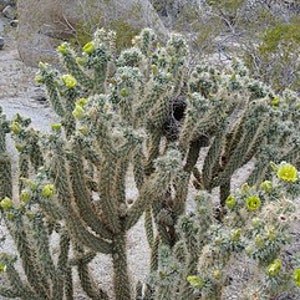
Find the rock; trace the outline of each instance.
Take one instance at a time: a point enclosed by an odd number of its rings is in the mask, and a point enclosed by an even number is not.
[[[153,8],[149,0],[104,0],[100,1],[90,0],[54,0],[50,1],[30,0],[18,0],[17,5],[19,25],[18,28],[18,49],[21,59],[28,65],[37,66],[39,61],[55,63],[55,59],[57,59],[55,48],[63,41],[77,38],[86,40],[89,36],[83,36],[86,32],[91,33],[98,27],[110,28],[120,33],[127,33],[129,28],[133,30],[129,33],[135,32],[144,27],[152,27],[161,37],[166,38],[167,32],[162,22]],[[125,36],[131,41],[130,34]]]
[[[5,18],[0,18],[0,36],[1,34],[4,30],[6,25],[6,21]]]
[[[12,20],[9,24],[11,25],[9,26],[16,27],[18,26],[18,20]]]
[[[34,87],[30,92],[31,98],[39,102],[46,102],[47,99],[45,90],[43,88],[39,87]]]
[[[4,42],[4,38],[0,36],[0,50],[2,50],[2,48],[3,48],[5,43]]]
[[[7,0],[0,0],[0,11],[2,11],[5,7],[9,5],[11,6],[15,5],[15,1]]]
[[[11,20],[15,19],[16,15],[16,9],[9,5],[7,5],[2,11],[2,15],[7,18]]]

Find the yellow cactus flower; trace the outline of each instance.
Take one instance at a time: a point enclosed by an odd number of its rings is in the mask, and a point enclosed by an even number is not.
[[[299,287],[300,287],[300,269],[295,269],[293,273],[293,279],[295,284]]]
[[[280,165],[277,171],[277,177],[282,180],[288,182],[295,182],[297,179],[297,169],[292,165],[288,163],[284,163]]]
[[[84,53],[91,54],[95,51],[95,46],[93,42],[91,42],[93,41],[89,42],[83,46],[82,50]]]
[[[246,200],[246,206],[249,211],[255,211],[260,207],[261,201],[259,198],[260,197],[254,196],[249,196]]]
[[[226,207],[231,210],[234,208],[235,204],[235,198],[231,195],[230,195],[226,198],[225,203]]]
[[[64,75],[61,78],[66,87],[70,89],[75,87],[77,85],[77,81],[72,75],[68,74]]]

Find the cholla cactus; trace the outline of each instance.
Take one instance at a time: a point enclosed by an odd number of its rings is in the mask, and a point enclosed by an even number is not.
[[[27,299],[71,299],[73,295],[72,268],[77,267],[82,288],[91,299],[108,299],[108,293],[97,288],[89,270],[89,264],[98,252],[112,256],[115,299],[133,299],[133,291],[127,264],[126,235],[144,213],[146,232],[151,251],[151,269],[155,283],[157,271],[166,280],[153,289],[157,298],[192,299],[193,289],[184,278],[197,271],[198,253],[191,250],[201,247],[195,235],[206,237],[206,233],[194,220],[180,218],[185,211],[185,206],[192,176],[196,187],[210,191],[220,186],[221,213],[218,217],[222,219],[233,173],[253,158],[257,156],[257,165],[251,178],[253,184],[265,179],[268,163],[262,159],[270,146],[284,143],[272,161],[285,157],[297,160],[296,148],[288,152],[289,143],[295,137],[297,118],[291,110],[300,102],[291,93],[284,96],[292,105],[280,107],[274,102],[275,96],[266,87],[250,79],[244,67],[237,62],[227,70],[219,71],[212,66],[200,65],[189,71],[188,64],[188,47],[181,35],[173,34],[165,46],[161,46],[153,30],[145,29],[135,38],[133,47],[123,50],[117,58],[115,51],[115,33],[101,29],[96,31],[93,40],[84,46],[82,55],[77,56],[67,42],[56,48],[67,73],[63,74],[43,62],[35,80],[45,85],[51,106],[60,119],[59,123],[53,125],[51,134],[42,134],[30,127],[30,121],[18,115],[9,123],[1,116],[0,154],[1,158],[1,199],[2,215],[17,246],[27,280],[21,279],[14,267],[14,258],[4,254],[1,259],[9,286],[0,290],[0,294],[9,297],[23,297]],[[5,151],[5,135],[10,130],[19,153],[19,195],[12,197],[9,159]],[[207,201],[207,207],[202,209],[202,219],[210,230],[221,231],[229,239],[232,234],[238,245],[240,230],[229,232],[208,225],[216,221],[213,204]],[[126,197],[126,177],[131,169],[138,192],[137,198],[130,201]],[[171,282],[166,274],[175,272],[173,264],[176,260],[187,267],[178,272],[177,281]],[[60,235],[59,254],[55,255],[50,248],[50,240],[53,233]],[[210,146],[200,172],[198,161],[201,148]],[[284,120],[291,130],[273,130],[273,123],[280,124]],[[248,204],[254,210],[258,202],[251,198]],[[170,284],[181,282],[179,288],[174,291]]]
[[[287,291],[295,298],[299,297],[299,261],[287,260],[286,245],[292,244],[291,228],[297,217],[296,206],[294,201],[299,195],[299,174],[293,165],[283,163],[277,167],[276,175],[272,176],[272,181],[265,181],[259,186],[250,186],[245,184],[225,200],[226,214],[222,223],[212,217],[214,209],[210,195],[205,193],[199,194],[195,199],[197,206],[194,213],[181,217],[178,223],[177,231],[181,238],[172,249],[161,249],[162,252],[159,257],[159,271],[149,278],[149,284],[152,284],[154,299],[159,299],[163,294],[165,299],[265,299],[272,299]]]

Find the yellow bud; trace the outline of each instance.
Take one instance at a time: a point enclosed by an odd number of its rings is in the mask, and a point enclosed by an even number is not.
[[[261,189],[265,192],[268,193],[270,193],[272,191],[273,187],[272,182],[268,180],[266,180],[260,184]]]
[[[27,212],[26,214],[27,218],[31,220],[35,218],[34,217],[37,215],[35,213],[31,212]]]
[[[122,88],[120,92],[120,95],[123,97],[127,97],[129,94],[127,89],[126,88]]]
[[[293,273],[293,278],[295,283],[299,288],[300,286],[300,269],[295,269]]]
[[[218,269],[216,270],[214,270],[213,275],[213,277],[217,280],[221,279],[221,275],[222,275],[221,271]]]
[[[55,193],[55,189],[54,185],[50,184],[47,184],[47,186],[46,184],[42,190],[42,196],[45,198],[51,198],[53,197]]]
[[[7,219],[11,221],[12,221],[16,218],[15,217],[14,213],[10,212],[7,212],[6,215]]]
[[[51,124],[51,129],[55,131],[59,131],[61,129],[62,125],[61,123],[53,123],[55,124]]]
[[[93,42],[91,42],[93,41],[89,42],[83,46],[82,50],[84,53],[91,54],[95,51],[95,47]]]
[[[262,223],[260,219],[256,217],[252,219],[252,225],[254,228],[258,228],[261,224]]]
[[[78,105],[82,107],[85,106],[88,100],[85,98],[80,98],[80,99],[76,101],[76,105]]]
[[[226,198],[225,203],[226,207],[231,210],[234,208],[235,204],[235,198],[231,195],[230,195]]]
[[[0,264],[0,273],[7,271],[6,270],[6,265],[2,264]]]
[[[272,99],[270,103],[271,105],[272,106],[276,106],[274,107],[278,106],[279,102],[280,104],[280,99],[277,97],[276,97]]]
[[[247,193],[249,191],[250,187],[248,183],[244,183],[243,185],[242,183],[241,189],[242,193]]]
[[[55,49],[63,55],[67,55],[68,53],[68,44],[66,43],[64,43],[62,44]]]
[[[25,190],[21,192],[20,196],[20,200],[26,204],[30,202],[31,194],[27,191]]]
[[[36,75],[34,79],[36,83],[43,83],[43,79],[41,75]]]
[[[192,287],[193,285],[193,287],[201,289],[204,285],[204,281],[200,278],[197,276],[191,276],[193,275],[189,276],[188,275],[187,280]]]
[[[255,245],[258,246],[256,247],[260,249],[264,247],[264,241],[260,235],[257,235],[255,238]]]
[[[21,144],[17,143],[15,144],[15,148],[16,148],[18,152],[22,152],[24,150],[25,146]]]
[[[71,75],[70,74],[66,74],[61,77],[61,78],[63,82],[68,89],[74,88],[77,84],[77,80]]]
[[[6,197],[2,199],[0,203],[0,205],[3,209],[4,210],[9,210],[13,208],[13,204],[12,200],[8,197]]]
[[[21,130],[21,126],[18,122],[14,121],[14,123],[13,121],[10,127],[12,131],[14,134],[18,134]]]
[[[275,259],[268,267],[267,272],[269,276],[274,276],[278,275],[281,269],[282,264],[280,260],[279,259]]]
[[[82,135],[86,136],[89,132],[89,128],[87,126],[83,126],[78,129],[78,130]]]
[[[239,241],[240,239],[241,234],[242,232],[241,228],[239,228],[235,230],[232,235],[231,238],[233,241]]]
[[[276,232],[274,228],[270,228],[269,231],[268,229],[266,235],[269,240],[275,240],[277,235],[276,236]]]
[[[158,73],[158,67],[156,65],[152,65],[152,72],[155,77]]]
[[[72,114],[75,118],[79,119],[83,117],[85,111],[84,110],[81,105],[76,104],[75,108],[72,113]]]
[[[85,65],[87,61],[88,60],[84,57],[76,57],[76,60],[77,64],[81,65]]]

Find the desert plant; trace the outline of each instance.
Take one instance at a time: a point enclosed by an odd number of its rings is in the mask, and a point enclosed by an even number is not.
[[[287,246],[292,243],[291,229],[297,217],[295,200],[299,197],[299,174],[294,166],[286,163],[278,165],[271,165],[276,174],[272,175],[272,181],[265,181],[259,186],[250,186],[245,184],[226,199],[226,215],[222,223],[218,222],[214,217],[214,208],[212,196],[204,192],[194,197],[197,205],[195,210],[191,213],[181,216],[177,225],[177,230],[181,237],[172,249],[164,245],[160,250],[159,261],[160,268],[158,272],[152,273],[148,279],[148,299],[250,299],[274,299],[287,292],[295,300],[299,295],[299,261],[291,259]]]
[[[17,114],[10,122],[1,114],[1,166],[1,213],[10,234],[15,241],[26,279],[21,278],[14,265],[16,256],[3,254],[0,262],[8,284],[0,289],[2,296],[26,299],[72,299],[74,295],[72,270],[76,267],[83,291],[92,299],[108,299],[107,291],[98,288],[88,266],[98,252],[112,256],[114,291],[116,299],[130,299],[134,297],[133,284],[129,276],[126,245],[126,235],[144,213],[146,234],[151,251],[150,273],[155,273],[165,266],[169,267],[168,252],[175,250],[180,255],[181,250],[177,246],[185,233],[175,229],[185,211],[190,179],[194,177],[195,188],[209,190],[220,187],[220,203],[219,214],[214,217],[224,223],[225,204],[230,192],[230,183],[234,172],[252,159],[257,157],[257,164],[251,176],[251,185],[258,184],[268,177],[266,156],[276,162],[283,157],[287,157],[290,163],[299,164],[298,145],[290,149],[299,129],[298,115],[293,110],[299,106],[299,99],[290,91],[279,99],[269,88],[249,77],[247,69],[238,61],[226,70],[219,70],[211,65],[199,64],[189,73],[188,66],[188,47],[181,35],[172,34],[165,46],[160,45],[154,32],[147,28],[132,40],[133,46],[116,55],[116,33],[102,29],[95,32],[93,40],[84,45],[82,55],[76,55],[68,43],[62,43],[57,50],[67,73],[63,75],[49,65],[42,62],[35,81],[45,85],[51,107],[62,121],[51,126],[52,133],[42,134],[30,126],[30,121]],[[12,181],[10,170],[10,158],[6,151],[4,135],[10,131],[19,154],[18,196],[12,194]],[[136,199],[126,199],[126,178],[129,174],[133,175],[138,192]],[[187,276],[195,270],[195,256],[189,254]],[[53,235],[59,235],[58,251],[52,251],[50,240]],[[201,167],[198,162],[201,149],[210,146]],[[164,287],[158,285],[155,292],[159,300],[167,293]],[[182,288],[177,295],[179,299],[186,299],[186,289]],[[189,234],[191,239],[190,250],[196,238]],[[268,153],[268,150],[279,146],[276,152]],[[164,263],[159,257],[165,257]]]

